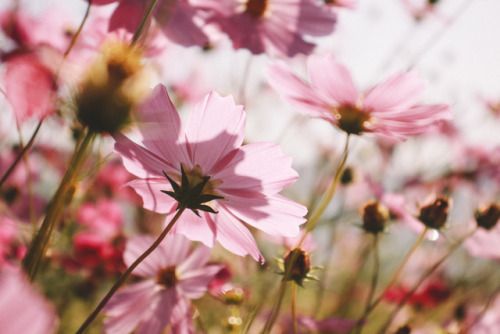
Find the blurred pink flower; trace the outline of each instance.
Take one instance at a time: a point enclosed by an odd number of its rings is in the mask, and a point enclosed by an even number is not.
[[[111,237],[119,233],[120,233],[123,221],[123,215],[121,206],[116,202],[109,199],[101,198],[95,203],[85,203],[80,206],[77,212],[77,221],[81,224],[85,226],[95,234],[104,236],[105,237]]]
[[[157,86],[151,97],[140,109],[143,118],[141,128],[142,146],[120,134],[115,136],[115,149],[122,157],[126,168],[140,178],[127,183],[143,198],[144,208],[161,213],[171,213],[178,208],[177,201],[161,191],[171,191],[171,186],[165,175],[177,181],[181,180],[181,165],[190,180],[200,183],[203,179],[210,178],[203,190],[203,194],[220,196],[224,198],[210,201],[208,205],[219,213],[200,212],[200,217],[187,209],[173,228],[174,232],[183,234],[192,240],[200,241],[211,248],[217,240],[227,250],[242,256],[248,254],[257,260],[264,261],[253,238],[245,223],[272,235],[291,237],[298,235],[300,226],[305,220],[306,208],[278,194],[282,189],[295,181],[298,175],[291,167],[291,158],[283,154],[277,145],[270,143],[255,143],[242,146],[245,124],[245,114],[242,106],[236,106],[232,97],[221,97],[215,93],[210,94],[196,106],[190,115],[185,130],[181,130],[181,122],[164,86]]]
[[[414,105],[423,91],[423,83],[414,71],[406,73],[396,74],[385,81],[373,87],[365,93],[360,93],[346,68],[335,61],[331,54],[310,56],[308,62],[308,70],[311,83],[307,83],[292,73],[282,64],[271,65],[268,75],[271,84],[283,97],[286,101],[307,115],[323,119],[335,125],[346,132],[352,134],[373,133],[401,139],[428,131],[430,127],[439,121],[451,118],[451,112],[448,106],[443,104],[419,106]]]
[[[56,319],[54,311],[39,293],[33,289],[21,272],[4,270],[0,274],[0,326],[2,334],[21,334],[25,333],[36,334],[44,334],[55,333],[55,325]]]
[[[486,258],[491,259],[500,260],[500,249],[498,246],[500,242],[500,225],[497,224],[495,227],[490,230],[487,230],[482,228],[478,229],[475,233],[464,242],[465,247],[473,257]]]
[[[245,48],[254,54],[268,53],[275,56],[286,57],[291,57],[297,54],[310,54],[316,45],[306,41],[303,36],[325,36],[330,34],[334,29],[336,21],[336,14],[328,8],[319,6],[314,0],[250,0],[242,1],[198,0],[200,6],[210,10],[212,16],[207,18],[207,22],[214,22],[231,40],[235,49]]]
[[[159,334],[164,332],[165,327],[170,324],[180,332],[183,332],[179,325],[186,326],[190,324],[190,304],[189,299],[196,299],[202,297],[211,281],[220,270],[221,266],[214,264],[206,264],[210,256],[210,250],[205,245],[200,245],[190,253],[190,241],[181,235],[169,236],[134,270],[134,274],[147,279],[124,288],[117,292],[104,308],[104,312],[108,316],[104,323],[104,331],[109,334],[132,333],[135,327],[137,333]],[[124,255],[124,261],[129,266],[154,242],[154,238],[147,236],[131,238],[127,243]]]
[[[202,47],[207,45],[209,41],[207,34],[203,31],[204,21],[198,9],[192,5],[190,0],[160,0],[155,7],[152,14],[161,30],[168,39],[175,43],[185,46],[197,45]],[[109,22],[109,31],[121,28],[125,28],[130,32],[135,33],[139,26],[144,15],[148,2],[143,0],[99,0],[91,2],[94,5],[104,5],[115,2],[119,3],[112,15]]]
[[[53,72],[43,63],[39,55],[33,52],[28,52],[11,55],[5,60],[6,68],[5,74],[3,78],[6,97],[13,108],[17,123],[21,123],[30,118],[43,119],[55,111],[55,103],[54,96],[55,88]]]

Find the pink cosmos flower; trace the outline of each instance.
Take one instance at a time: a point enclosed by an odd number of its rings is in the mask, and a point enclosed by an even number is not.
[[[254,54],[266,53],[282,57],[291,57],[297,54],[310,54],[316,45],[305,40],[303,36],[325,36],[333,32],[336,21],[336,14],[328,8],[319,6],[312,0],[250,0],[240,1],[200,0],[200,6],[211,11],[211,17],[207,18],[207,22],[213,22],[218,25],[221,30],[229,36],[235,49],[245,48]]]
[[[169,323],[181,333],[179,325],[189,325],[190,305],[189,299],[196,299],[203,296],[210,282],[222,267],[214,264],[207,265],[210,255],[210,251],[205,245],[200,245],[190,253],[190,241],[181,235],[169,236],[132,272],[136,275],[147,279],[122,289],[115,294],[104,308],[104,312],[108,317],[104,323],[104,331],[109,334],[131,333],[136,327],[136,333],[161,334]],[[126,246],[124,257],[125,263],[129,266],[154,242],[154,238],[147,236],[141,236],[130,239]]]
[[[141,129],[142,145],[135,143],[123,135],[116,135],[115,149],[122,156],[125,167],[139,178],[128,183],[143,198],[144,208],[161,213],[172,213],[178,208],[177,201],[165,193],[173,190],[169,179],[181,181],[181,167],[192,186],[206,182],[202,190],[203,195],[223,197],[207,203],[199,215],[187,209],[172,230],[212,247],[216,239],[224,248],[238,255],[250,254],[256,260],[263,260],[252,235],[246,227],[245,223],[272,235],[291,237],[298,235],[300,226],[305,220],[306,208],[278,194],[282,189],[295,181],[298,175],[291,167],[291,158],[283,154],[277,145],[269,143],[255,143],[242,146],[245,124],[245,114],[242,106],[236,106],[232,97],[221,97],[215,93],[211,93],[193,109],[183,132],[178,114],[169,98],[165,86],[158,85],[155,89],[150,99],[139,108],[143,118]]]
[[[5,87],[5,93],[7,98],[14,110],[17,122],[21,123],[30,118],[34,117],[42,119],[49,115],[55,110],[54,103],[54,95],[55,90],[53,73],[43,62],[38,54],[33,52],[14,54],[5,61],[6,69],[3,79]]]
[[[159,0],[152,14],[158,25],[166,37],[173,42],[185,46],[197,45],[202,47],[207,45],[209,41],[207,34],[203,31],[204,21],[199,10],[192,5],[190,0]],[[119,3],[112,15],[109,24],[109,30],[115,30],[119,28],[125,28],[130,32],[135,33],[139,26],[149,2],[142,0],[100,0],[91,2],[94,5],[104,5],[118,1]]]
[[[324,0],[325,4],[337,7],[341,7],[349,9],[355,9],[357,5],[358,0]]]
[[[423,84],[415,72],[396,74],[364,93],[359,92],[346,68],[335,61],[331,54],[310,56],[308,62],[308,70],[311,83],[307,83],[292,73],[282,64],[276,64],[271,66],[268,73],[270,83],[283,97],[289,103],[307,115],[323,119],[332,123],[349,134],[375,133],[401,139],[428,131],[429,127],[439,121],[451,118],[449,107],[443,104],[418,106],[414,105],[423,91]]]
[[[0,326],[2,334],[18,334],[22,333],[39,334],[46,334],[55,332],[55,321],[56,319],[54,311],[39,293],[32,288],[20,271],[15,271],[5,270],[0,273]]]

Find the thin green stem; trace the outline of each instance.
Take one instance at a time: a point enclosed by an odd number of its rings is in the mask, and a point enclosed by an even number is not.
[[[369,293],[367,299],[365,308],[363,314],[358,321],[356,325],[356,333],[358,334],[361,332],[362,326],[369,312],[373,299],[377,284],[378,280],[380,264],[380,260],[378,248],[378,234],[374,234],[373,237],[372,247],[372,251],[374,259],[372,278]]]
[[[180,206],[175,215],[167,226],[158,237],[155,241],[143,254],[138,257],[122,275],[118,280],[111,288],[94,310],[85,321],[78,330],[75,334],[82,334],[85,330],[92,322],[97,316],[107,303],[114,294],[121,286],[136,267],[147,257],[155,250],[164,239],[169,232],[180,217],[186,208],[185,206]]]
[[[150,17],[154,8],[159,0],[152,0],[149,7],[148,7],[147,11],[134,35],[130,45],[133,46],[136,44],[145,28],[146,24]]]
[[[348,154],[349,141],[350,135],[347,133],[346,141],[342,157],[331,184],[326,193],[323,197],[321,202],[315,210],[308,220],[305,231],[296,248],[300,248],[306,237],[314,228],[330,202],[334,195],[341,178],[344,169]],[[262,332],[264,334],[270,332],[279,313],[286,289],[286,284],[288,280],[290,280],[292,268],[293,268],[298,257],[298,252],[294,252],[291,257],[290,260],[289,270],[286,270],[278,291],[278,296],[268,319]]]
[[[389,318],[379,332],[381,334],[385,333],[390,325],[397,314],[416,291],[426,279],[432,275],[437,268],[462,244],[465,240],[471,236],[477,231],[478,227],[476,226],[472,231],[466,234],[467,235],[452,245],[446,254],[441,257],[435,264],[422,274],[420,278],[410,291],[409,291],[399,303],[390,315]]]
[[[369,307],[367,311],[366,318],[371,312],[380,302],[389,289],[390,289],[399,277],[402,271],[408,262],[410,258],[423,241],[429,229],[427,225],[411,249],[407,254],[405,258],[397,270],[394,274],[382,293],[379,296]]]
[[[23,266],[31,281],[33,281],[36,275],[40,263],[45,253],[51,236],[55,227],[58,223],[66,206],[70,203],[73,192],[72,190],[73,184],[82,166],[96,133],[87,130],[82,132],[83,139],[76,145],[75,150],[65,174],[50,202],[47,208],[46,214],[40,229],[34,238],[28,251],[26,256],[23,261]]]
[[[36,128],[27,144],[28,145],[23,146],[17,157],[7,171],[5,172],[0,181],[0,188],[1,188],[5,181],[6,181],[17,165],[26,152],[30,149],[40,129],[43,122],[43,120],[44,119],[40,120]]]
[[[306,232],[302,237],[299,243],[298,248],[302,244],[305,239],[306,235],[314,229],[318,221],[326,209],[334,195],[339,183],[344,169],[348,154],[349,142],[350,136],[351,135],[347,134],[345,145],[341,160],[329,188],[323,197],[320,203],[313,212],[309,218],[306,227]]]
[[[275,304],[263,330],[262,330],[261,334],[269,334],[279,313],[284,296],[286,289],[287,282],[284,278],[280,284],[278,292],[278,297],[276,300]]]
[[[291,301],[291,312],[292,322],[293,334],[298,334],[297,320],[296,309],[296,296],[297,284],[294,282],[292,282]]]

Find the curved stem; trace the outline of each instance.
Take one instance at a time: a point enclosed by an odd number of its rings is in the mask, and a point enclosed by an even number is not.
[[[117,290],[118,290],[132,272],[143,260],[153,252],[164,239],[169,232],[177,221],[186,208],[185,206],[181,206],[175,215],[167,226],[158,237],[155,241],[143,254],[139,256],[122,275],[118,280],[111,288],[94,310],[85,321],[78,330],[75,334],[82,334],[85,330],[92,322],[97,316]]]
[[[88,18],[92,1],[93,0],[87,0],[88,2],[87,8],[81,23],[79,27],[73,36],[69,45],[64,54],[64,58],[66,58],[72,49],[76,42]]]
[[[390,315],[389,318],[379,332],[381,334],[386,333],[387,328],[388,328],[397,314],[416,291],[427,278],[452,254],[465,240],[471,236],[477,231],[478,227],[476,227],[464,237],[451,246],[448,252],[444,255],[431,267],[426,271],[424,273],[413,287],[405,296],[399,303],[394,310]]]
[[[305,239],[306,235],[314,229],[319,219],[323,214],[334,195],[341,178],[345,165],[347,159],[350,135],[347,134],[345,145],[341,160],[329,188],[328,189],[317,208],[315,209],[309,218],[306,227],[306,233],[304,233],[299,243],[298,248],[302,244]]]
[[[378,234],[374,234],[373,236],[372,249],[374,260],[373,270],[371,284],[369,292],[366,303],[365,309],[362,316],[361,316],[356,325],[356,333],[358,334],[361,332],[362,326],[367,316],[370,311],[370,307],[372,303],[378,279],[380,264],[380,260],[378,248]]]
[[[75,179],[82,167],[85,158],[96,133],[87,130],[82,132],[83,139],[76,145],[75,150],[65,174],[59,185],[48,206],[44,220],[40,229],[34,238],[23,262],[23,266],[28,275],[30,280],[34,280],[41,260],[45,253],[48,243],[56,225],[60,220],[65,207],[70,203],[73,192],[72,187]]]
[[[149,7],[148,7],[147,11],[134,35],[130,45],[133,46],[136,44],[140,37],[145,27],[147,22],[151,16],[152,12],[158,1],[159,0],[152,0]]]
[[[42,120],[40,120],[36,128],[27,144],[24,146],[22,148],[18,155],[12,164],[6,172],[5,172],[0,181],[0,188],[10,175],[26,152],[30,149],[40,129],[43,122],[43,118]]]

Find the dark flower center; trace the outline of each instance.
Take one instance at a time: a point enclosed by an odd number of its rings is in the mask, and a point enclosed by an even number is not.
[[[178,280],[176,274],[176,267],[174,266],[169,266],[159,270],[157,274],[156,283],[165,287],[165,288],[169,288],[174,287]]]
[[[335,108],[334,112],[335,118],[339,121],[338,127],[344,131],[349,134],[354,134],[358,135],[367,130],[366,125],[370,119],[369,115],[365,112],[353,106],[345,105]]]
[[[263,16],[267,8],[268,2],[267,0],[248,0],[246,3],[245,7],[245,12],[255,18],[259,18]]]

